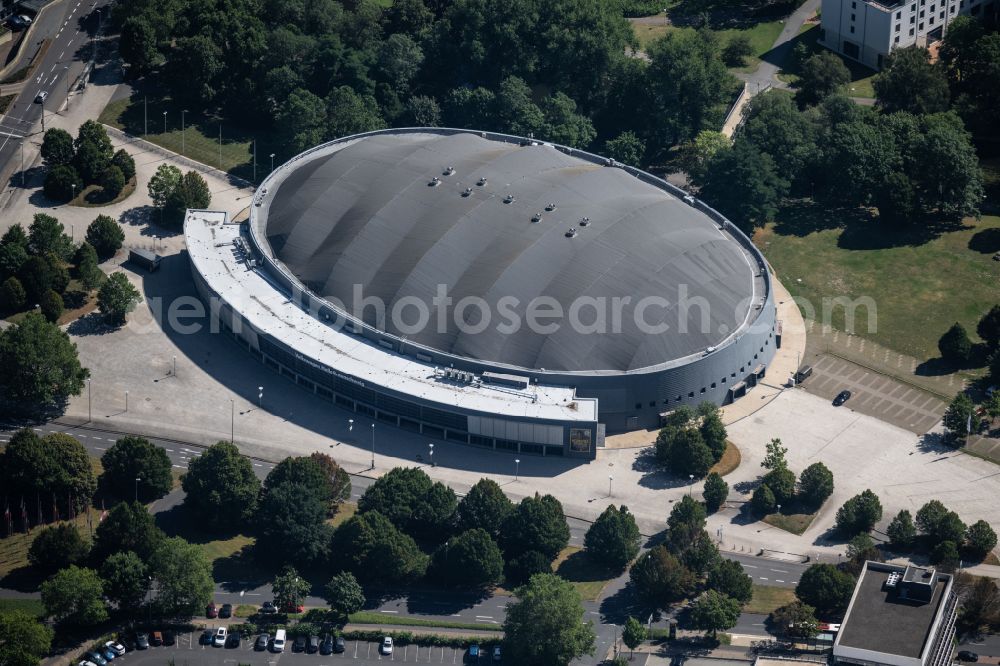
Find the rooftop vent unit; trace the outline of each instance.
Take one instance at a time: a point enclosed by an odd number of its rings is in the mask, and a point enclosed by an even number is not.
[[[536,214],[532,216],[531,220],[533,223],[537,223],[541,221],[542,219],[542,214],[540,213],[536,213]]]
[[[885,582],[885,588],[896,588],[902,575],[898,572],[891,572],[888,576]]]
[[[463,197],[467,197],[471,196],[472,192],[472,188],[467,188],[463,191],[462,195]]]
[[[550,212],[556,210],[556,205],[553,203],[549,203],[545,206],[545,210]]]
[[[455,170],[453,166],[448,166],[442,173],[443,175],[448,176],[454,175],[456,171]]]
[[[436,177],[433,177],[428,183],[429,188],[430,187],[435,187],[440,186],[441,182],[440,178]]]
[[[583,217],[579,222],[579,226],[585,227],[589,225],[590,223],[590,218],[588,217]]]
[[[503,198],[503,203],[508,204],[512,204],[515,200],[514,196],[512,194],[508,194]]]
[[[576,228],[570,228],[564,235],[568,238],[572,238],[576,236],[577,232]]]
[[[481,177],[477,182],[477,186],[481,187],[486,185],[487,183],[487,178],[485,177]]]

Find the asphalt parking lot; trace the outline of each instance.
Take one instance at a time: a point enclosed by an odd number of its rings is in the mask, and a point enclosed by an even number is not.
[[[842,390],[851,390],[852,396],[844,406],[865,414],[918,434],[925,434],[940,420],[947,407],[945,401],[931,393],[878,373],[839,357],[827,354],[811,362],[814,374],[802,383],[802,387],[809,392],[831,400]]]
[[[292,639],[283,653],[277,654],[267,651],[254,651],[252,638],[243,640],[239,648],[219,648],[199,644],[200,632],[178,634],[174,645],[131,651],[110,663],[109,666],[161,666],[169,661],[188,666],[228,666],[248,664],[252,666],[275,666],[279,664],[288,664],[292,666],[332,666],[348,660],[358,664],[389,662],[447,664],[466,664],[470,663],[493,664],[490,654],[484,654],[478,662],[468,659],[466,650],[438,647],[396,646],[392,655],[379,655],[379,644],[359,641],[347,641],[345,653],[326,655],[293,652],[291,648]]]

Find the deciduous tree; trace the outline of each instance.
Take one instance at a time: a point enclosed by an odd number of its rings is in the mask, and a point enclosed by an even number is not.
[[[965,536],[968,549],[974,555],[981,558],[985,556],[997,546],[997,537],[996,533],[988,523],[982,519],[969,526]]]
[[[173,485],[172,464],[164,448],[154,445],[144,438],[135,436],[127,436],[117,440],[101,457],[103,472],[101,478],[107,488],[120,498],[135,497],[144,502],[156,500],[169,493]]]
[[[622,634],[623,641],[630,650],[630,655],[629,659],[631,660],[634,654],[634,649],[646,640],[647,634],[646,627],[634,617],[629,616],[623,627]]]
[[[694,574],[686,567],[663,545],[659,545],[642,554],[630,568],[630,579],[638,595],[652,609],[663,609],[675,602],[689,596],[694,590],[696,583]]]
[[[569,542],[569,530],[561,503],[552,495],[536,495],[532,497],[525,497],[506,520],[502,529],[500,542],[506,557],[511,558],[533,550],[543,553],[551,561]]]
[[[834,487],[833,473],[821,462],[817,462],[808,466],[799,477],[799,491],[803,500],[813,507],[818,507],[832,494]]]
[[[25,611],[13,610],[0,613],[0,662],[6,666],[36,666],[49,653],[54,635],[53,630],[39,621],[37,617]]]
[[[419,549],[411,537],[397,529],[387,518],[377,511],[373,510],[354,516],[338,527],[332,538],[330,550],[337,564],[351,571],[362,580],[370,579],[382,582],[401,583],[411,582],[423,576],[427,568],[428,558]]]
[[[480,528],[474,528],[450,539],[435,550],[430,565],[430,572],[436,579],[449,585],[466,589],[477,589],[490,587],[498,583],[502,577],[504,565],[501,551],[490,535]]]
[[[877,104],[887,113],[905,111],[916,114],[930,114],[948,110],[949,94],[944,68],[939,64],[932,64],[927,50],[916,46],[892,50],[882,70],[873,80]]]
[[[390,470],[367,489],[358,502],[358,512],[379,511],[402,530],[412,535],[440,536],[447,532],[458,503],[454,491],[439,482],[433,482],[423,470],[415,467],[405,468],[400,467]]]
[[[956,322],[941,337],[938,342],[938,348],[941,354],[942,358],[958,366],[962,366],[968,363],[972,349],[972,344],[965,329],[960,323]]]
[[[142,604],[149,590],[150,584],[149,569],[140,557],[132,551],[114,552],[102,562],[100,569],[100,573],[103,583],[105,596],[121,610],[125,612],[135,612]]]
[[[795,589],[796,595],[802,602],[811,606],[824,618],[830,618],[840,616],[846,609],[854,589],[854,578],[848,574],[840,571],[832,564],[818,563],[810,566],[802,575]]]
[[[728,485],[719,474],[712,472],[706,478],[703,491],[704,502],[707,510],[712,513],[718,510],[726,500],[728,496],[729,489]]]
[[[327,601],[334,616],[340,619],[346,619],[349,615],[362,609],[365,602],[365,597],[363,589],[353,574],[345,571],[334,575],[325,587],[325,593],[324,597]]]
[[[706,589],[714,590],[745,604],[749,602],[753,595],[753,581],[746,573],[741,564],[737,561],[724,558],[720,558],[714,568],[709,572],[706,582]]]
[[[44,573],[51,573],[75,564],[83,563],[89,553],[90,546],[73,523],[60,523],[42,529],[32,542],[28,552],[28,559],[32,566]]]
[[[494,537],[498,536],[505,521],[514,510],[514,505],[495,481],[483,477],[476,483],[457,505],[456,514],[457,528],[463,531],[475,528],[481,528]]]
[[[504,628],[504,642],[503,647],[505,659],[518,664],[550,664],[554,666],[566,666],[577,657],[594,654],[596,637],[591,622],[583,620],[584,611],[579,594],[572,584],[552,574],[537,574],[525,585],[515,591],[516,600],[508,605]]]
[[[124,324],[128,313],[134,310],[142,299],[137,289],[133,286],[124,273],[119,271],[111,274],[103,283],[98,292],[97,297],[98,308],[108,322],[117,326]]]
[[[851,80],[850,72],[841,59],[831,51],[824,50],[808,58],[802,63],[800,77],[797,84],[798,90],[797,96],[802,106],[808,106],[817,104],[837,91]]]
[[[847,500],[837,513],[836,518],[836,527],[844,533],[852,536],[861,532],[869,532],[882,517],[882,506],[877,496],[871,490],[867,490]]]
[[[910,512],[906,510],[901,510],[893,519],[890,523],[887,529],[887,534],[893,547],[901,549],[906,549],[911,547],[916,536],[916,529]]]
[[[280,609],[292,612],[300,606],[311,590],[311,584],[304,578],[299,573],[294,567],[286,565],[275,578],[272,584],[272,591],[275,603]]]
[[[103,588],[101,580],[96,571],[72,565],[58,572],[41,586],[41,599],[45,609],[46,616],[53,618],[56,622],[72,626],[91,626],[102,622],[109,617],[103,599]]]
[[[641,536],[634,517],[625,505],[618,507],[610,504],[587,531],[584,540],[586,551],[593,559],[614,571],[623,571],[639,552]]]
[[[185,493],[184,505],[192,519],[196,519],[207,527],[217,529],[226,526],[247,524],[256,513],[257,503],[261,488],[260,482],[254,473],[251,461],[242,455],[236,446],[228,442],[218,442],[190,461],[188,470],[182,478],[182,487]]]
[[[204,608],[212,598],[214,587],[211,563],[201,548],[178,537],[164,538],[157,544],[149,563],[149,570],[154,580],[156,593],[154,603],[161,613],[168,616],[193,615],[198,609]]]
[[[718,631],[734,627],[738,621],[742,608],[740,602],[725,595],[713,589],[709,589],[693,602],[691,613],[692,624],[696,628],[710,632],[713,637]]]
[[[137,554],[143,561],[148,562],[159,544],[165,537],[162,531],[156,527],[153,517],[144,505],[138,502],[121,502],[113,507],[99,524],[95,531],[95,539],[92,555],[94,561],[101,562],[117,552],[131,551]]]

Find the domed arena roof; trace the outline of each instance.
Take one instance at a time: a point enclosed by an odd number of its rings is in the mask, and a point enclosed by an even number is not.
[[[271,201],[256,217],[276,258],[311,291],[408,343],[494,364],[569,372],[627,372],[702,353],[730,337],[751,318],[755,296],[755,261],[731,233],[643,172],[612,167],[559,146],[449,130],[406,131],[373,134],[320,148],[285,166],[286,175],[269,183]],[[526,325],[528,304],[542,296],[565,313],[556,331]],[[488,306],[492,318],[484,327],[481,308],[465,307],[462,327],[453,320],[456,307],[465,297],[476,297]],[[417,300],[430,306],[430,321],[415,332],[411,326]],[[361,308],[363,298],[385,303],[384,319],[375,307]],[[637,313],[647,326],[664,325],[654,334],[637,324]],[[513,321],[502,313],[517,313],[521,326],[503,326]],[[446,306],[440,300],[442,288],[450,300]],[[402,317],[389,316],[397,305]]]

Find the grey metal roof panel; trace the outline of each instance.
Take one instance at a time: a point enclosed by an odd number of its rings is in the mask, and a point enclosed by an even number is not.
[[[682,201],[620,169],[602,167],[546,145],[523,147],[470,134],[438,134],[429,132],[373,135],[304,161],[277,185],[265,221],[267,238],[278,259],[320,296],[343,303],[349,312],[355,311],[355,285],[362,285],[364,295],[379,297],[389,310],[403,298],[415,297],[429,304],[441,284],[456,303],[466,296],[482,296],[494,309],[502,297],[518,298],[520,316],[534,297],[551,296],[567,310],[580,297],[628,298],[621,333],[590,334],[574,331],[565,321],[555,334],[541,334],[523,326],[513,334],[498,331],[495,322],[480,334],[463,333],[453,325],[440,332],[432,324],[408,340],[453,354],[531,368],[572,371],[637,369],[690,355],[717,344],[739,327],[752,305],[754,271],[742,247],[704,215]],[[662,296],[675,304],[681,287],[708,306],[709,326],[702,331],[700,307],[690,312],[687,333],[681,332],[674,306],[662,315],[672,329],[658,336],[640,332],[633,322],[635,304],[646,296]],[[376,322],[374,308],[366,309],[362,319],[399,336],[405,335],[389,321]],[[650,308],[646,319],[655,321],[658,308]],[[577,237],[565,238],[568,228],[577,227]],[[502,203],[507,193],[516,197],[513,203]],[[530,218],[540,212],[543,220],[534,224]],[[591,220],[585,228],[578,223],[584,216]],[[549,202],[557,204],[554,211],[543,210]],[[428,186],[435,176],[441,184]]]

